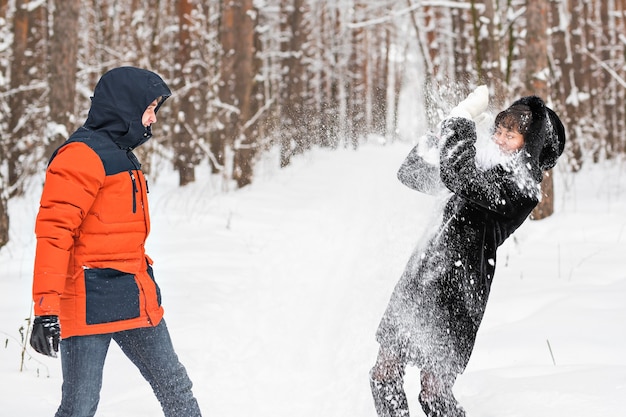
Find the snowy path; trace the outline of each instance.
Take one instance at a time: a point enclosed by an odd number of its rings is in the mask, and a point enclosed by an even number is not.
[[[253,417],[375,417],[367,376],[378,349],[373,335],[387,301],[409,255],[430,218],[434,200],[407,189],[396,180],[395,171],[410,148],[406,144],[382,147],[369,145],[357,151],[318,151],[296,159],[291,167],[263,178],[247,189],[216,196],[207,182],[178,189],[174,178],[166,177],[151,185],[152,232],[148,247],[164,297],[166,317],[177,351],[195,383],[195,392],[206,416]],[[471,417],[622,417],[626,388],[626,360],[623,354],[626,343],[626,275],[622,258],[626,250],[626,186],[612,173],[613,182],[607,185],[589,180],[571,184],[562,212],[546,221],[527,223],[499,253],[498,270],[487,313],[468,371],[459,380],[455,391]],[[60,362],[37,356],[48,369],[29,360],[27,372],[17,373],[19,353],[13,341],[0,354],[2,415],[53,415],[60,395]],[[159,406],[145,383],[118,350],[113,346],[106,366],[99,417],[160,416]],[[11,250],[0,252],[0,330],[14,337],[28,309],[33,238],[21,237]],[[406,381],[413,417],[423,416],[416,403],[417,371],[409,368]],[[24,236],[32,236],[32,207],[13,208]],[[50,378],[36,378],[37,370],[49,373]],[[554,352],[555,367],[547,345],[548,339]],[[22,201],[32,205],[37,196]]]
[[[227,262],[208,249],[197,268],[207,272],[189,271],[195,275],[210,274],[229,294],[218,301],[209,328],[214,328],[208,350],[215,354],[223,351],[222,366],[226,370],[222,381],[216,380],[213,393],[208,392],[206,406],[211,414],[220,415],[238,397],[237,415],[282,416],[320,416],[369,415],[372,411],[367,375],[376,354],[373,333],[387,297],[403,267],[420,225],[406,206],[415,207],[420,198],[429,206],[428,199],[407,191],[395,178],[395,170],[406,154],[406,147],[379,148],[370,146],[359,152],[317,153],[315,161],[304,157],[274,180],[257,185],[251,190],[220,197],[213,214],[222,213],[222,219],[229,219],[229,229],[218,233],[207,246],[229,255]],[[210,285],[204,287],[208,311],[213,312],[211,289]],[[180,218],[195,218],[198,214],[191,211]],[[175,328],[190,325],[181,322]],[[205,371],[212,382],[214,376]]]

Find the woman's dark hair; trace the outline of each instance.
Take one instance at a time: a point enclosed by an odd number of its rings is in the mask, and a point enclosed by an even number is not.
[[[494,123],[496,127],[502,127],[511,130],[517,131],[523,135],[527,132],[529,126],[532,121],[532,112],[529,106],[522,104],[516,104],[501,112],[497,115]]]

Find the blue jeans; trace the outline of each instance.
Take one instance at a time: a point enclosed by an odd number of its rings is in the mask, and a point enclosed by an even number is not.
[[[179,361],[174,349],[164,320],[158,326],[142,328],[107,334],[71,337],[62,340],[60,345],[63,379],[61,404],[54,417],[91,417],[95,415],[100,396],[104,364],[111,338],[116,342],[124,353],[138,368],[143,376],[150,384],[161,405],[166,417],[201,417],[201,412],[191,390],[192,384],[184,367]]]

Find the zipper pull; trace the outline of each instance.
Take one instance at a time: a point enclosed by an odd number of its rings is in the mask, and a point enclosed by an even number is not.
[[[138,191],[136,180],[135,176],[132,170],[129,170],[130,177],[132,182],[132,192],[133,190],[132,201],[133,201],[132,208],[133,213],[136,213],[136,194]]]

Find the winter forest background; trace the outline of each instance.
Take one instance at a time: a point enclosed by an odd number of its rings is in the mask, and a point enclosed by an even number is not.
[[[116,66],[133,65],[157,71],[175,93],[159,113],[154,138],[136,151],[151,182],[150,206],[153,225],[148,251],[159,263],[159,283],[167,297],[167,319],[179,353],[191,374],[202,409],[208,415],[331,417],[375,415],[367,374],[376,356],[375,330],[394,284],[438,203],[399,184],[394,173],[416,139],[437,124],[452,106],[480,83],[490,86],[492,113],[525,94],[540,94],[561,117],[569,133],[565,154],[543,183],[545,196],[534,217],[546,220],[527,222],[499,251],[498,274],[469,371],[460,377],[455,391],[470,415],[489,417],[622,417],[626,389],[624,275],[626,191],[624,176],[626,132],[626,0],[0,0],[0,341],[0,402],[3,415],[52,415],[58,405],[62,380],[59,360],[33,354],[27,346],[34,244],[34,223],[48,156],[86,117],[94,87],[101,74]],[[121,351],[111,348],[98,416],[159,416],[159,405],[137,371],[133,373]],[[407,393],[416,416],[419,371],[407,369]]]
[[[413,138],[436,124],[453,103],[480,83],[489,85],[496,110],[522,95],[537,94],[560,114],[569,134],[564,161],[574,173],[585,164],[624,155],[626,139],[626,0],[330,0],[0,0],[0,247],[9,240],[7,207],[44,168],[50,152],[84,121],[94,85],[103,72],[119,65],[133,65],[157,71],[170,85],[174,94],[160,113],[157,138],[138,150],[148,172],[167,162],[177,169],[180,187],[196,181],[196,169],[207,164],[217,180],[215,193],[246,186],[255,180],[255,162],[271,150],[277,151],[280,167],[289,166],[292,156],[317,148],[355,148],[374,137],[388,142]],[[400,131],[398,120],[404,96],[417,97],[422,106],[411,110],[414,130]],[[548,216],[552,209],[551,177],[544,182],[546,196],[535,217]]]

